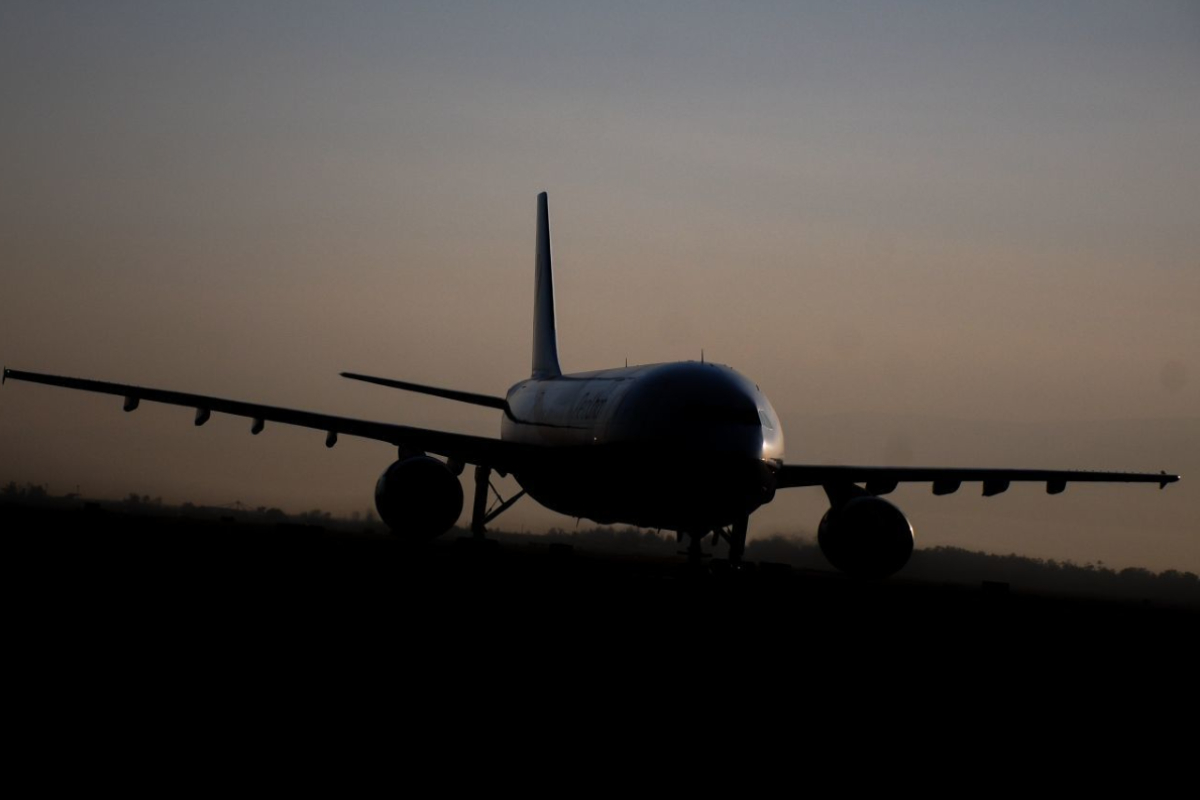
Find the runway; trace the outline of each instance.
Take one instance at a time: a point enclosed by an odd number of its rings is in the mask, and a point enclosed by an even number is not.
[[[752,562],[738,572],[718,558],[694,566],[681,556],[590,552],[580,547],[529,540],[478,542],[451,534],[424,548],[408,548],[389,535],[292,524],[251,524],[78,509],[48,509],[0,506],[7,576],[24,609],[34,616],[120,613],[124,625],[175,626],[212,623],[234,632],[256,616],[269,615],[276,629],[339,618],[347,625],[378,624],[382,629],[503,624],[524,628],[620,630],[624,637],[672,632],[704,635],[724,630],[778,637],[795,630],[808,639],[903,635],[942,641],[969,636],[1018,647],[1041,637],[1059,638],[1065,626],[1075,635],[1162,632],[1197,622],[1195,612],[1158,603],[1094,600],[1025,592],[998,582],[969,586],[896,578],[878,582],[854,581],[834,572]]]

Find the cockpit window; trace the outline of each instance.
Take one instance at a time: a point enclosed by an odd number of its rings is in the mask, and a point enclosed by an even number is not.
[[[763,409],[758,409],[758,416],[762,427],[770,430],[774,430],[774,427],[767,413]]]

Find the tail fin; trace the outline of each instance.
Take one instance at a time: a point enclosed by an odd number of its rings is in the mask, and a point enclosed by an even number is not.
[[[538,195],[535,276],[534,333],[532,368],[532,376],[537,379],[562,375],[558,358],[548,213],[547,194],[543,192]]]

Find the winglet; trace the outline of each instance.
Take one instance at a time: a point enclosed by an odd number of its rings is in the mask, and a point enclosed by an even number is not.
[[[555,314],[547,192],[541,192],[537,198],[537,218],[535,276],[534,331],[532,373],[534,378],[556,377],[562,374],[558,359]]]

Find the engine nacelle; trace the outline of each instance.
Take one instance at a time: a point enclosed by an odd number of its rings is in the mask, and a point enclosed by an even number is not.
[[[463,492],[459,480],[442,461],[427,456],[417,456],[393,463],[378,479],[375,490],[375,503],[380,517],[394,534],[413,541],[425,541],[433,539],[449,530],[459,518],[463,507]]]
[[[890,576],[901,569],[908,561],[914,549],[914,539],[912,527],[902,512],[892,504],[878,497],[867,495],[853,498],[827,511],[821,521],[818,532],[818,543],[826,559],[837,569],[857,577],[878,579]]]

